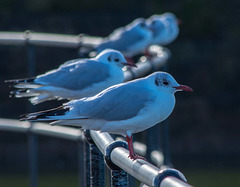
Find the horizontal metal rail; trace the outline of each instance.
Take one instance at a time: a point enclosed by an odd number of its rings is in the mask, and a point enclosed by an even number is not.
[[[28,31],[22,32],[0,32],[0,45],[25,45],[26,43],[31,44],[38,46],[60,47],[69,48],[75,48],[79,47],[83,45],[87,47],[93,47],[100,43],[103,39],[101,37],[97,37],[87,36],[82,34],[76,35],[57,34],[41,33],[37,33],[33,32],[26,30]]]
[[[36,33],[28,31],[24,32],[0,32],[0,45],[22,45],[31,44],[37,46],[44,46],[72,48],[76,48],[81,46],[90,47],[94,47],[102,41],[102,37],[97,37],[82,35],[72,35],[58,34]],[[151,60],[144,57],[140,58],[138,65],[137,63],[138,68],[132,68],[128,71],[125,72],[125,81],[140,77],[145,75],[153,70],[157,70],[161,67],[165,65],[171,54],[169,49],[154,45],[149,48],[149,52],[154,54]]]
[[[158,70],[165,65],[171,56],[171,55],[170,51],[166,48],[160,46],[154,45],[149,47],[149,53],[153,54],[154,55],[150,58],[146,58],[145,56],[141,57],[137,63],[136,62],[137,68],[132,67],[127,70],[129,71],[125,71],[124,74],[124,81],[127,81],[144,76],[150,72],[156,71]]]
[[[49,124],[45,123],[35,122],[31,124],[27,121],[21,122],[18,120],[14,119],[10,119],[0,118],[0,131],[5,131],[14,132],[25,133],[30,132],[34,134],[59,138],[74,141],[84,141],[85,139],[83,132],[80,129],[62,126],[50,126]],[[144,156],[146,153],[146,145],[139,142],[134,142],[134,147],[136,152],[141,155]],[[154,151],[151,156],[154,163],[154,164],[158,165],[162,165],[163,159],[160,151]]]
[[[82,130],[78,129],[61,126],[50,126],[49,124],[45,123],[33,123],[33,125],[29,124],[31,123],[26,121],[25,122],[21,122],[18,120],[10,119],[6,119],[0,118],[0,130],[4,131],[19,132],[25,133],[30,132],[35,134],[49,136],[65,139],[74,141],[83,140],[84,140],[84,136]]]
[[[175,177],[167,177],[167,176],[160,181],[159,178],[161,175],[162,170],[151,164],[143,160],[136,160],[134,161],[128,158],[129,153],[127,149],[120,147],[116,147],[111,152],[110,157],[113,163],[121,168],[140,181],[150,186],[156,186],[165,187],[166,185],[169,187],[174,186],[185,187],[191,187],[187,183],[183,182]],[[84,136],[81,130],[73,128],[68,127],[56,126],[51,126],[47,124],[43,123],[34,123],[31,126],[29,122],[19,122],[18,120],[8,119],[4,119],[0,118],[0,130],[3,131],[20,132],[25,133],[30,132],[34,134],[55,137],[75,141],[84,140]],[[110,144],[119,141],[114,141],[112,137],[107,133],[101,133],[97,131],[90,131],[91,136],[101,152],[106,156],[106,150]],[[137,143],[133,145],[140,148],[136,148],[136,150],[144,149],[140,152],[146,152],[146,146],[140,143]],[[155,153],[153,151],[153,158]],[[184,177],[181,177],[185,180],[184,176],[180,173]]]

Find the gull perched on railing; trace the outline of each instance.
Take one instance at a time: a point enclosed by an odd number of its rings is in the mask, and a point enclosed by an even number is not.
[[[79,126],[85,129],[97,130],[126,136],[129,148],[129,157],[132,159],[142,158],[134,153],[132,141],[132,133],[135,133],[143,131],[166,119],[170,115],[174,108],[175,104],[175,100],[174,93],[177,91],[193,91],[190,87],[178,84],[174,78],[170,74],[163,72],[156,72],[144,78],[138,79],[124,83],[118,84],[106,89],[95,96],[70,101],[57,108],[39,112],[23,115],[21,120],[34,121],[50,121],[52,125],[64,125]]]
[[[92,96],[109,87],[110,86],[123,82],[124,78],[124,74],[122,69],[125,65],[132,66],[136,65],[126,61],[123,55],[119,51],[108,49],[106,49],[94,58],[86,59],[81,59],[69,61],[59,67],[59,68],[33,78],[10,80],[4,81],[14,85],[13,86],[18,89],[9,93],[10,95],[18,98],[25,97],[31,97],[30,100],[32,104],[37,104],[48,100],[57,99],[79,99],[83,97]]]
[[[152,32],[147,25],[144,18],[138,18],[131,23],[126,26],[122,27],[121,27],[113,31],[108,37],[104,38],[102,42],[92,50],[98,53],[107,48],[118,50],[122,52],[124,56],[130,58],[134,56],[144,52],[145,49],[149,44],[152,39]]]
[[[166,45],[174,41],[177,37],[179,33],[179,21],[175,15],[172,13],[168,12],[160,15],[154,15],[149,18],[146,20],[147,24],[152,31],[153,33],[152,41],[149,43],[152,45],[156,44],[159,45]]]

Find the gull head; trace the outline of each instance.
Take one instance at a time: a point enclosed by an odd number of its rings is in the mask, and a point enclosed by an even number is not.
[[[174,24],[178,25],[179,21],[177,17],[172,13],[171,12],[167,12],[161,15],[162,19],[170,23],[170,24]]]
[[[134,63],[128,62],[126,60],[122,54],[122,53],[116,50],[110,49],[106,49],[104,50],[99,54],[95,57],[97,59],[102,62],[111,64],[112,65],[116,65],[121,68],[122,68],[126,65],[127,66],[133,66],[137,67],[136,66]]]
[[[153,33],[153,38],[157,37],[161,34],[165,27],[163,21],[157,17],[151,17],[147,20],[147,24],[149,28]]]
[[[177,83],[177,82],[169,73],[163,72],[155,72],[157,73],[152,74],[154,78],[154,83],[156,88],[160,91],[166,92],[172,94],[173,94],[178,91],[192,91],[194,90],[190,87],[185,85],[181,85]]]

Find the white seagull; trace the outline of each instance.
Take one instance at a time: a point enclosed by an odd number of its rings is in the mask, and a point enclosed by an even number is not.
[[[107,48],[111,48],[122,52],[124,56],[130,58],[140,53],[144,52],[145,48],[148,46],[152,39],[152,32],[147,25],[144,18],[138,18],[131,23],[124,27],[119,28],[114,31],[99,44],[95,49],[97,52],[101,52],[103,50]]]
[[[170,115],[174,108],[175,104],[175,100],[174,93],[177,91],[193,91],[190,87],[178,84],[174,78],[170,74],[163,72],[156,72],[144,78],[138,79],[125,83],[123,83],[109,87],[100,93],[94,96],[80,99],[81,100],[73,100],[55,109],[23,115],[21,120],[36,121],[50,121],[50,124],[78,126],[84,129],[98,130],[103,132],[107,132],[126,136],[129,148],[129,157],[132,159],[142,158],[134,153],[132,142],[132,133],[136,133],[147,129],[166,119]]]
[[[60,66],[59,68],[38,76],[34,78],[30,78],[4,81],[14,85],[13,86],[18,90],[10,92],[11,96],[14,96],[18,98],[25,97],[32,97],[28,100],[30,100],[32,104],[37,104],[48,100],[57,99],[79,99],[84,97],[91,96],[95,95],[101,91],[115,84],[122,83],[124,79],[124,74],[122,69],[125,65],[134,66],[134,64],[127,62],[121,53],[115,50],[107,49],[94,58],[71,60]]]
[[[153,33],[152,42],[151,40],[151,45],[155,44],[160,45],[166,45],[174,41],[177,37],[179,33],[179,21],[173,13],[168,12],[160,15],[154,15],[147,19],[147,24],[152,31]]]

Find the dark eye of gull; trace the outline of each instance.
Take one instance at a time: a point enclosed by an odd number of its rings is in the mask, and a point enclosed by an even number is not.
[[[163,81],[164,86],[165,85],[169,85],[169,82],[165,81]]]
[[[111,60],[110,55],[108,58],[109,63]]]
[[[119,62],[119,59],[114,59],[115,62]]]

